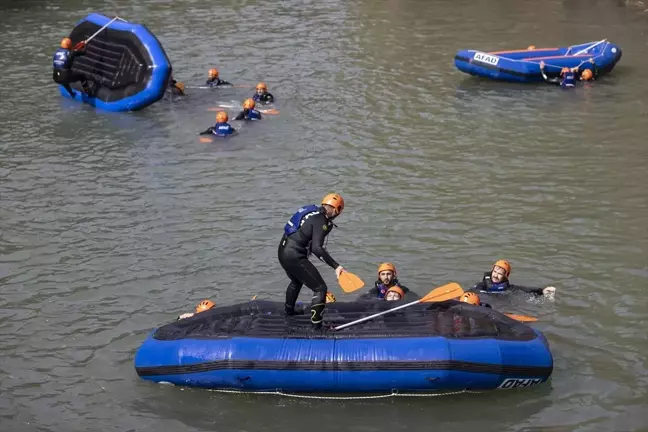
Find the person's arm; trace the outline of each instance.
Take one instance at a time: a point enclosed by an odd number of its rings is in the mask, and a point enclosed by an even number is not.
[[[272,103],[273,101],[274,103],[274,96],[272,94],[268,93],[267,92],[266,102]]]
[[[324,246],[324,242],[327,234],[328,226],[326,217],[321,214],[312,218],[312,223],[311,252],[321,260],[334,269],[338,268],[339,264],[331,257]]]
[[[541,61],[540,64],[540,70],[543,78],[546,83],[560,85],[562,79],[558,77],[559,78],[550,78],[546,75],[544,71],[544,67],[545,65],[543,61]]]
[[[199,135],[205,135],[212,134],[214,129],[212,128],[214,127],[209,127],[208,129],[204,131],[199,133]]]
[[[227,85],[231,86],[232,84],[229,82],[222,80],[221,80],[219,84],[222,85]]]
[[[233,119],[236,120],[244,120],[245,118],[245,113],[246,112],[242,111]]]
[[[537,295],[543,295],[543,292],[544,288],[527,287],[518,285],[509,284],[509,289],[522,291],[526,293]]]

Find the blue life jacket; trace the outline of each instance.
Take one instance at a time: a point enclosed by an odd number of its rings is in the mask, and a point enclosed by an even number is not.
[[[312,204],[299,208],[297,211],[290,219],[286,224],[284,228],[285,235],[289,236],[297,232],[305,220],[309,217],[314,215],[319,214],[319,206]]]
[[[261,118],[261,113],[258,111],[254,109],[249,109],[246,116],[245,117],[246,120],[260,120]]]
[[[225,136],[233,134],[235,130],[230,124],[226,123],[216,123],[213,128],[212,131],[213,134],[219,136]]]
[[[562,88],[563,87],[574,87],[575,85],[576,78],[574,73],[570,71],[570,72],[565,73],[565,74],[561,83]]]
[[[54,53],[53,60],[53,68],[65,69],[69,69],[70,51],[69,49],[60,48]]]

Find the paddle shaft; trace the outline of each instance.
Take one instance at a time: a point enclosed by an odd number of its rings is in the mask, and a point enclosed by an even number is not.
[[[87,39],[85,41],[86,44],[95,37],[102,31],[105,29],[112,23],[118,19],[120,18],[116,16],[115,18],[114,18],[105,25],[102,27],[100,29]]]
[[[394,311],[402,309],[421,302],[422,298],[418,300],[384,311],[367,317],[366,317],[335,327],[334,330],[338,330],[360,323],[367,321],[376,317],[384,315]]]

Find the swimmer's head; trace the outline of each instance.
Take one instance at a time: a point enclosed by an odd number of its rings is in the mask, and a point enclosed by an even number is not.
[[[72,43],[71,39],[66,37],[62,39],[60,44],[61,48],[67,49],[71,49],[72,45]]]
[[[581,79],[587,81],[592,80],[593,78],[593,74],[591,70],[590,69],[586,69],[582,72],[581,77]]]
[[[268,90],[266,84],[262,82],[261,82],[257,84],[256,89],[256,93],[260,95],[265,94]]]
[[[210,68],[208,72],[208,78],[211,79],[217,79],[219,76],[219,71],[215,68]]]
[[[505,260],[497,260],[493,266],[491,273],[491,280],[495,283],[499,283],[503,282],[508,279],[511,271],[511,267],[509,262]]]
[[[219,123],[225,123],[227,122],[229,118],[227,113],[223,111],[219,111],[216,116],[216,122]]]
[[[253,99],[249,98],[245,100],[243,104],[243,109],[247,110],[256,108],[255,107],[255,103]]]
[[[393,301],[400,300],[404,297],[404,292],[400,287],[394,286],[389,289],[385,295],[385,300],[389,301]]]

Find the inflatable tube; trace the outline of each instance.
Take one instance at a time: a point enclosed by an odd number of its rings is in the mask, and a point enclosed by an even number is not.
[[[97,108],[110,111],[131,111],[141,109],[161,99],[164,95],[172,73],[172,66],[162,46],[155,36],[143,25],[118,20],[111,23],[108,27],[87,43],[85,55],[79,56],[73,61],[72,71],[87,78],[90,82],[91,96],[86,95],[81,89],[80,83],[73,83],[72,87],[77,90],[74,100],[86,103]],[[73,45],[88,38],[112,20],[102,15],[93,13],[80,21],[70,34]],[[67,91],[59,85],[61,95],[71,98]]]
[[[456,301],[420,304],[338,331],[330,328],[392,307],[400,302],[331,303],[326,306],[324,332],[313,331],[310,324],[310,314],[285,317],[282,302],[252,301],[244,304],[216,308],[164,326],[152,332],[137,351],[134,362],[136,371],[141,378],[156,382],[167,382],[183,386],[250,391],[282,391],[300,393],[353,392],[432,391],[444,389],[486,389],[528,387],[545,382],[552,373],[553,361],[546,339],[540,332],[490,309]]]
[[[594,67],[588,60],[593,59],[599,74],[605,74],[610,72],[621,58],[622,52],[618,46],[605,40],[559,48],[532,48],[521,50],[490,52],[485,52],[474,50],[461,50],[456,53],[454,61],[457,68],[464,73],[496,80],[527,83],[534,82],[542,82],[543,78],[540,69],[540,61],[544,61],[546,75],[552,77],[559,76],[562,67],[580,67],[581,70],[590,69]]]

